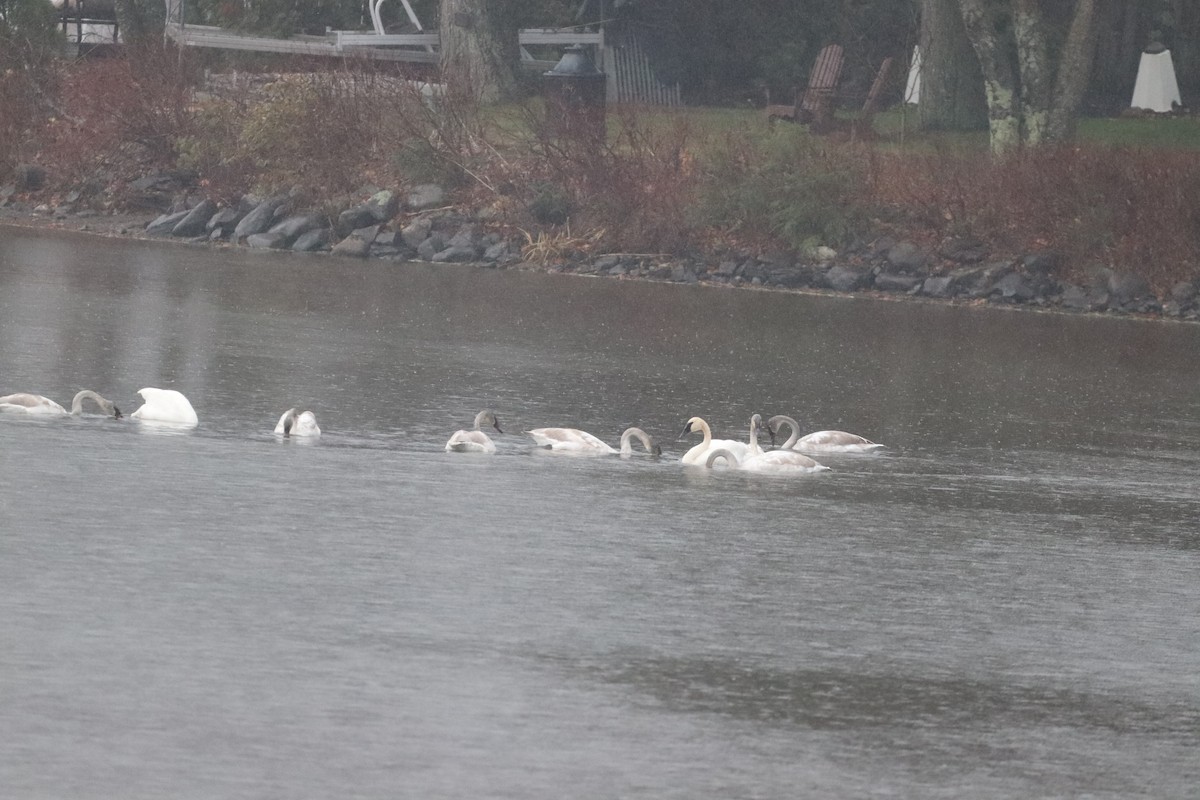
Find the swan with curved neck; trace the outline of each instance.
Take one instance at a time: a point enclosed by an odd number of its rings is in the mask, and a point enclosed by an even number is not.
[[[490,410],[483,410],[478,413],[474,420],[474,426],[472,430],[458,430],[450,437],[445,446],[445,452],[472,452],[495,453],[497,447],[487,434],[482,431],[484,424],[493,427],[499,433],[503,433],[494,412]]]
[[[298,413],[296,408],[292,408],[283,413],[273,432],[285,436],[319,436],[321,432],[314,413],[308,410]]]
[[[800,437],[800,424],[794,419],[785,415],[775,415],[767,421],[767,430],[773,443],[782,425],[789,427],[789,436],[779,449],[824,453],[865,453],[883,449],[884,445],[873,442],[861,436],[842,431],[832,430],[819,431]]]
[[[750,442],[747,455],[740,458],[726,448],[713,448],[706,454],[703,462],[706,467],[712,468],[718,460],[723,459],[733,468],[745,471],[766,472],[781,474],[802,474],[826,471],[827,467],[796,451],[784,450],[762,451],[757,442],[758,429],[761,424],[761,417],[756,413],[751,419],[750,432]]]
[[[745,458],[749,450],[749,444],[733,440],[712,438],[711,430],[707,422],[699,417],[692,417],[687,422],[679,437],[680,440],[690,433],[700,432],[703,438],[701,443],[694,446],[687,451],[681,459],[683,464],[703,464],[707,452],[714,448],[723,448],[729,451],[741,459]]]
[[[92,400],[105,415],[119,419],[123,416],[114,404],[94,391],[85,389],[78,392],[73,399],[69,412],[56,402],[46,397],[27,393],[19,393],[0,397],[0,411],[21,411],[29,414],[58,416],[67,415],[80,416],[83,412],[83,404],[85,400]]]
[[[131,414],[131,418],[146,422],[192,427],[198,425],[198,417],[189,400],[181,393],[175,390],[147,387],[138,391],[145,403]]]
[[[582,430],[570,428],[540,428],[527,431],[537,445],[553,452],[595,455],[616,454],[629,457],[633,453],[632,440],[636,438],[643,446],[646,452],[652,455],[661,455],[661,447],[642,429],[635,427],[629,427],[621,434],[619,451],[593,435]]]

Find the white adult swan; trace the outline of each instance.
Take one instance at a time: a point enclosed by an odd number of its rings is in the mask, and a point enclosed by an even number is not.
[[[702,433],[703,439],[701,443],[688,450],[681,459],[682,464],[703,464],[708,450],[715,448],[724,448],[740,459],[744,459],[749,449],[749,444],[737,441],[724,439],[713,439],[708,423],[700,417],[692,417],[687,422],[683,430],[678,438],[681,439],[688,434],[698,431]]]
[[[754,414],[750,421],[750,434],[748,451],[745,457],[740,459],[726,457],[733,467],[747,471],[799,474],[825,471],[829,469],[811,458],[796,451],[783,449],[766,452],[762,451],[758,443],[758,432],[763,423],[760,414]],[[708,453],[705,458],[705,465],[711,467],[715,459],[713,454],[723,454],[729,452],[724,448],[716,448]]]
[[[77,416],[82,414],[83,402],[90,399],[107,415],[119,419],[123,416],[114,404],[94,391],[82,390],[75,395],[69,412],[56,402],[46,397],[27,393],[19,393],[0,397],[0,411],[15,411],[36,415],[57,416],[72,415]]]
[[[787,425],[791,434],[779,449],[824,453],[863,453],[884,449],[884,445],[876,443],[855,434],[834,430],[819,431],[800,437],[800,427],[796,420],[786,415],[775,415],[767,421],[767,430],[773,442],[782,425]]]
[[[647,434],[640,428],[630,427],[623,432],[620,439],[620,450],[616,449],[591,434],[581,430],[570,428],[541,428],[527,431],[537,445],[555,452],[604,455],[618,453],[623,456],[629,456],[633,454],[632,441],[635,438],[639,440],[647,452],[653,455],[661,455],[661,447]]]
[[[149,422],[165,423],[192,427],[198,425],[198,417],[188,399],[181,393],[175,390],[152,388],[148,387],[138,391],[145,403],[131,414],[131,418]]]
[[[273,432],[287,436],[319,436],[321,432],[314,413],[306,410],[300,413],[294,407],[283,413]]]
[[[445,446],[445,452],[472,452],[495,453],[497,448],[488,435],[481,430],[483,425],[488,425],[495,428],[498,433],[503,433],[494,412],[490,410],[482,410],[475,416],[473,430],[458,430],[450,437]]]

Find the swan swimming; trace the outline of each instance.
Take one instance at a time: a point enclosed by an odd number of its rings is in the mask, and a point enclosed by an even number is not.
[[[798,474],[827,471],[829,468],[801,453],[791,450],[775,450],[763,452],[758,443],[758,432],[763,422],[759,414],[754,414],[750,421],[750,437],[747,455],[743,459],[731,458],[725,455],[728,451],[724,448],[717,448],[706,455],[705,465],[711,467],[717,455],[723,456],[736,468],[747,471]]]
[[[167,423],[176,425],[193,427],[198,424],[198,417],[188,399],[181,393],[175,390],[147,387],[138,391],[145,403],[131,414],[131,418],[147,422]]]
[[[788,426],[790,435],[780,449],[825,453],[864,453],[884,449],[884,445],[876,443],[855,434],[833,430],[819,431],[800,437],[800,427],[796,420],[785,415],[775,415],[767,421],[767,430],[773,443],[780,428],[784,425]]]
[[[445,446],[445,452],[472,452],[495,453],[497,448],[488,435],[481,430],[482,425],[490,425],[499,433],[503,433],[494,412],[490,410],[483,410],[478,413],[474,420],[474,428],[470,430],[458,430],[450,437]]]
[[[274,429],[274,433],[286,436],[319,436],[321,432],[314,413],[308,410],[298,413],[294,407],[284,412]]]
[[[629,456],[633,454],[632,439],[637,438],[650,455],[661,455],[661,447],[653,439],[640,428],[630,427],[623,432],[620,439],[620,450],[616,449],[591,434],[581,430],[570,428],[541,428],[527,431],[537,444],[554,452],[601,455],[618,453],[622,456]]]
[[[72,415],[77,416],[82,414],[83,402],[90,399],[107,415],[119,420],[123,415],[113,403],[92,390],[81,390],[75,395],[69,412],[56,402],[44,396],[25,393],[18,393],[0,397],[0,411],[18,411],[33,415],[56,416]]]
[[[680,462],[686,464],[703,464],[707,451],[713,448],[722,448],[730,452],[740,459],[744,459],[749,451],[749,444],[739,441],[723,439],[713,439],[708,423],[700,417],[692,417],[687,422],[679,437],[681,439],[688,434],[698,431],[702,433],[703,439],[701,443],[694,446],[685,453]]]

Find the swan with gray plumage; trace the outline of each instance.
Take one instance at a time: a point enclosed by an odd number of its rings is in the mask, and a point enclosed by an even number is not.
[[[636,438],[650,455],[661,455],[661,447],[644,431],[637,427],[629,427],[621,434],[619,451],[593,435],[582,430],[570,428],[540,428],[527,431],[538,446],[545,448],[552,452],[601,455],[618,453],[622,456],[629,456],[633,454],[632,440]]]
[[[801,437],[799,423],[794,419],[785,415],[775,415],[767,421],[767,430],[773,444],[781,427],[785,425],[789,428],[789,436],[779,449],[821,453],[866,453],[884,449],[884,445],[873,442],[861,436],[843,431],[831,430],[818,431]]]
[[[0,397],[0,411],[15,411],[33,415],[54,416],[80,416],[83,412],[83,401],[92,400],[105,415],[120,419],[123,415],[113,403],[92,390],[81,390],[75,395],[69,412],[56,402],[44,396],[27,393],[18,393]]]
[[[470,430],[458,430],[450,437],[445,446],[445,452],[473,452],[496,453],[496,446],[487,434],[482,431],[482,426],[487,425],[494,428],[498,433],[503,433],[494,412],[490,410],[483,410],[478,413],[474,420],[474,428]]]

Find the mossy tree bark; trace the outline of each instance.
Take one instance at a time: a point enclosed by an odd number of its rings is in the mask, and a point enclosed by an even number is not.
[[[519,61],[517,17],[512,0],[441,0],[439,29],[441,54],[440,62],[443,78],[456,94],[487,103],[509,99],[515,94]]]
[[[1064,141],[1072,135],[1074,122],[1090,76],[1097,35],[1097,0],[1076,0],[1072,5],[1066,37],[1059,43],[1055,41],[1046,19],[1044,0],[1012,0],[1008,3],[991,0],[958,0],[965,29],[977,55],[982,70],[987,98],[991,147],[994,153],[1002,153],[1023,147]]]
[[[922,0],[920,37],[919,44],[921,56],[921,83],[918,115],[921,127],[927,130],[976,130],[988,128],[988,110],[983,88],[984,83],[977,58],[966,33],[957,0]]]

